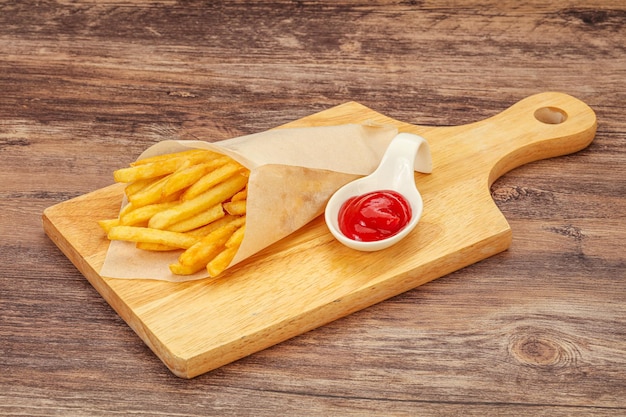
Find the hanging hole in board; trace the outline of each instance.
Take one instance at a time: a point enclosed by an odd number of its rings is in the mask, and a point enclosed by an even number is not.
[[[543,107],[536,110],[533,116],[539,121],[546,124],[559,124],[565,122],[567,118],[567,113],[561,109],[554,107]]]

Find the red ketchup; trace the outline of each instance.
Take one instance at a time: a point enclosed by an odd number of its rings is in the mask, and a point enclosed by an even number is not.
[[[342,205],[339,211],[339,228],[344,235],[352,240],[368,242],[386,239],[398,233],[409,223],[412,213],[408,202],[400,193],[390,190],[381,190],[350,198]]]

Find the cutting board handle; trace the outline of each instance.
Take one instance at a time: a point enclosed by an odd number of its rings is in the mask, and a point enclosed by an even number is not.
[[[492,160],[486,165],[492,166],[489,176],[489,185],[505,173],[521,165],[542,159],[569,154],[585,148],[591,143],[595,135],[597,124],[595,113],[587,104],[569,95],[556,92],[546,92],[527,97],[493,117],[477,123],[474,128],[482,129],[479,148],[486,150],[485,155]]]

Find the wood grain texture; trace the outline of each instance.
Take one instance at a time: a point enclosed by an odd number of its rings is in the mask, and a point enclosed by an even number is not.
[[[98,2],[82,1],[0,2],[0,283],[0,413],[18,415],[393,415],[569,415],[620,416],[625,413],[626,383],[625,239],[626,195],[624,102],[626,9],[620,0],[584,2],[537,2],[336,1],[331,4],[304,1],[236,2]],[[562,91],[584,100],[598,114],[598,130],[594,142],[580,153],[525,165],[510,172],[492,184],[491,195],[511,226],[513,239],[508,251],[254,355],[189,381],[172,376],[41,230],[41,214],[45,208],[111,184],[110,171],[133,160],[146,147],[160,140],[209,132],[214,140],[266,130],[348,101],[355,101],[400,121],[425,126],[454,126],[486,119],[528,95],[543,91]]]
[[[588,146],[595,136],[596,120],[594,112],[579,100],[561,93],[543,93],[529,97],[491,118],[465,126],[443,128],[414,126],[395,121],[354,102],[344,104],[284,126],[310,127],[372,122],[397,126],[399,131],[418,134],[427,138],[433,159],[433,174],[416,174],[415,181],[424,196],[425,212],[416,231],[389,250],[363,253],[343,247],[331,237],[321,216],[302,229],[226,272],[223,277],[182,284],[174,284],[142,280],[114,280],[99,275],[109,245],[96,222],[101,218],[114,218],[122,200],[123,188],[116,185],[52,206],[44,211],[44,228],[49,236],[173,373],[184,378],[194,377],[320,326],[506,250],[512,241],[510,228],[488,192],[489,185],[502,174],[519,165],[545,158],[572,153]],[[549,120],[556,115],[559,123]]]

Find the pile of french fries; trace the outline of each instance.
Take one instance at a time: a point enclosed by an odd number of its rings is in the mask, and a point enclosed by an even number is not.
[[[225,270],[231,262],[241,243],[245,232],[247,189],[249,170],[228,156],[204,149],[194,149],[142,159],[114,172],[115,182],[126,183],[125,192],[128,202],[121,210],[117,218],[98,221],[107,234],[108,239],[135,242],[136,247],[143,250],[160,251],[183,250],[176,263],[170,265],[171,272],[177,275],[191,275],[205,268],[210,276],[215,277]]]

